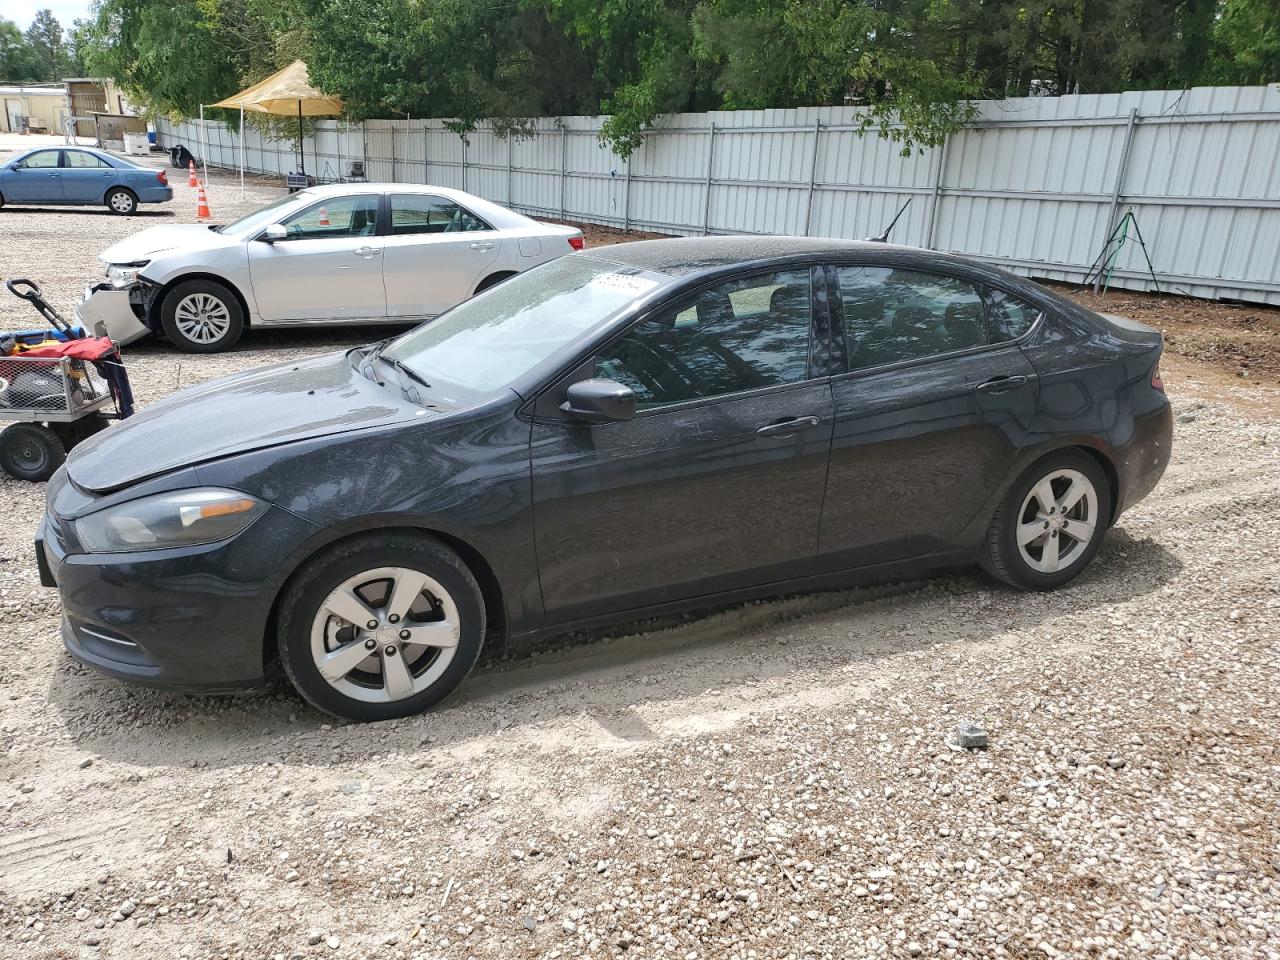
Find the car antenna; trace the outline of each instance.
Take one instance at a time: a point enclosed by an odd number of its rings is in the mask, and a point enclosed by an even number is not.
[[[880,235],[867,238],[867,242],[874,242],[883,243],[888,242],[888,238],[892,230],[911,202],[911,198],[908,198],[904,203],[890,223]]]

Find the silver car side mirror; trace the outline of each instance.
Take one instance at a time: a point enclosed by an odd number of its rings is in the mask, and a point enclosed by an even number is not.
[[[287,239],[288,234],[285,225],[274,223],[266,226],[263,236],[265,242],[272,243]]]

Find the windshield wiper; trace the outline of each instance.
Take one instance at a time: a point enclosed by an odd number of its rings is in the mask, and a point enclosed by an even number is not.
[[[431,388],[431,383],[411,368],[400,359],[388,357],[379,358],[393,366],[401,376],[401,387],[407,398],[416,403],[421,401],[418,391],[407,384],[404,378],[411,379],[427,389]]]
[[[389,337],[377,342],[369,352],[365,354],[361,360],[358,368],[363,375],[382,386],[383,382],[377,377],[373,363],[394,337]]]

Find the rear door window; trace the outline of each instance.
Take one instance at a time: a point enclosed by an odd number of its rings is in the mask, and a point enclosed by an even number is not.
[[[63,152],[65,157],[65,166],[71,168],[91,168],[96,169],[110,167],[107,163],[97,156],[81,151],[68,150]]]
[[[1027,333],[1043,315],[1039,308],[1003,291],[993,288],[988,291],[988,326],[992,343],[1001,343],[1017,339]]]
[[[844,320],[848,367],[849,371],[932,357],[989,344],[984,304],[978,286],[966,280],[941,274],[879,266],[839,266],[836,270]]]
[[[391,234],[396,236],[405,235],[483,231],[492,229],[489,224],[469,212],[458,204],[441,198],[424,195],[392,195],[390,199],[391,205]]]

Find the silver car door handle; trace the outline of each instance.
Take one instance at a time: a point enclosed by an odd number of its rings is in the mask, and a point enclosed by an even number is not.
[[[493,248],[493,243],[486,241],[479,241],[470,243],[470,248],[473,250],[482,251],[486,251]]]
[[[1028,386],[1030,382],[1030,378],[1024,375],[1002,376],[994,377],[975,386],[976,391],[984,393],[998,394],[1022,388]]]
[[[378,255],[381,251],[376,248],[368,246],[362,246],[353,251],[355,255],[367,259]]]
[[[822,423],[818,416],[804,416],[786,419],[763,426],[755,431],[758,436],[788,438],[800,432],[818,427]]]

